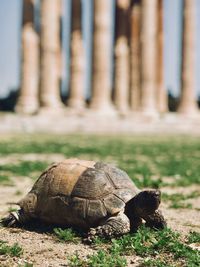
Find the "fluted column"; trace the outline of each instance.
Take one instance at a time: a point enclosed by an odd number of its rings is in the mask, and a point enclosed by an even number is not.
[[[156,112],[156,90],[155,92],[156,84],[156,48],[157,50],[156,43],[157,21],[157,0],[142,0],[142,7],[141,30],[141,89],[142,93],[141,104],[141,109],[144,113],[151,114]]]
[[[115,57],[115,66],[114,89],[114,101],[117,108],[120,112],[125,112],[128,110],[129,90],[129,58],[128,35],[128,26],[129,4],[129,0],[116,0],[116,6],[115,39],[115,49],[114,53]]]
[[[33,113],[37,111],[38,107],[38,84],[39,52],[39,39],[37,34],[34,28],[34,0],[23,0],[23,11],[22,34],[22,49],[21,86],[17,103],[15,110],[20,113]]]
[[[81,5],[81,0],[73,0],[72,3],[72,14],[71,19],[72,17],[71,30],[71,49],[70,47],[71,52],[70,71],[71,71],[70,76],[70,96],[68,101],[68,105],[73,108],[78,109],[79,109],[83,108],[85,104],[84,101],[84,81],[85,59],[84,54],[83,39],[82,35],[81,18],[81,12],[82,14]]]
[[[92,70],[92,92],[91,103],[90,107],[94,109],[102,112],[106,112],[112,109],[111,106],[111,49],[110,51],[111,45],[111,38],[112,26],[111,22],[112,18],[112,2],[107,0],[94,0],[93,3],[93,47]]]
[[[61,107],[60,93],[59,86],[60,70],[58,67],[58,61],[60,50],[60,9],[59,11],[60,4],[60,0],[41,0],[41,59],[40,74],[41,72],[40,81],[40,96],[41,106],[51,109]]]
[[[178,109],[180,113],[191,115],[197,112],[197,103],[195,99],[194,83],[195,67],[194,56],[195,58],[195,46],[194,42],[195,30],[195,0],[184,0],[183,13],[183,26],[182,49],[182,63],[181,86],[181,92],[180,103]]]
[[[140,110],[141,100],[141,81],[140,60],[140,39],[141,17],[141,0],[132,0],[131,3],[130,27],[130,80],[130,106],[131,110],[136,111]]]
[[[158,0],[158,8],[157,13],[158,19],[157,38],[157,69],[156,67],[157,75],[157,94],[156,92],[157,98],[157,107],[159,112],[163,113],[168,111],[168,100],[167,91],[165,90],[164,81],[164,59],[163,61],[164,55],[164,44],[163,15],[163,0]]]

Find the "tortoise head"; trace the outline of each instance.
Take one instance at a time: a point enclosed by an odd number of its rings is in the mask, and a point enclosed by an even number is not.
[[[131,209],[133,213],[139,217],[144,217],[153,213],[154,213],[155,210],[157,210],[161,200],[161,192],[158,190],[144,190],[139,193],[132,199],[127,203],[129,207],[129,211]]]

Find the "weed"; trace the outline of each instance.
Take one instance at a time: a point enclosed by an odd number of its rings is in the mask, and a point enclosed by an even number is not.
[[[76,254],[68,258],[69,263],[68,263],[70,267],[123,267],[127,266],[127,262],[125,258],[117,254],[116,255],[110,254],[106,251],[102,250],[98,250],[97,252],[87,257],[87,259],[82,259]]]
[[[193,192],[189,194],[184,194],[186,195],[178,193],[174,194],[169,194],[163,193],[162,195],[162,199],[167,200],[173,201],[174,202],[181,201],[189,199],[196,198],[200,196],[200,192],[196,191],[193,191]]]
[[[28,153],[59,153],[69,157],[92,158],[96,160],[102,160],[110,162],[114,162],[120,167],[125,170],[138,186],[144,186],[159,187],[165,185],[164,180],[160,178],[156,180],[153,179],[154,176],[161,177],[170,177],[174,179],[171,185],[178,186],[176,185],[187,186],[191,184],[200,183],[199,169],[200,147],[200,143],[199,138],[187,138],[187,140],[183,137],[176,138],[174,137],[160,137],[156,138],[148,137],[117,137],[109,136],[105,137],[91,136],[77,136],[79,135],[68,136],[60,135],[58,139],[56,135],[44,136],[46,135],[26,135],[25,137],[17,136],[0,142],[0,154],[5,155],[15,153],[21,154]],[[27,176],[33,170],[42,171],[48,164],[39,165],[40,163],[26,162],[19,167],[15,164],[10,166],[6,165],[0,167],[0,170],[8,169],[13,173]]]
[[[171,265],[170,263],[165,260],[159,259],[160,258],[156,259],[148,258],[143,261],[143,266],[158,267],[173,267],[176,265]]]
[[[136,252],[137,255],[144,256],[150,253],[152,251],[150,251],[152,244],[156,241],[153,235],[151,235],[151,233],[148,228],[143,227],[139,229],[137,233],[133,234],[129,234],[124,236],[119,239],[113,239],[112,242],[111,252],[114,253],[118,253],[123,255],[125,252],[127,255],[135,252]]]
[[[191,244],[192,243],[200,243],[200,233],[193,231],[191,231],[188,236],[187,239],[187,243]]]
[[[164,183],[162,179],[161,178],[157,179],[156,180],[151,178],[150,175],[146,175],[148,174],[142,176],[142,179],[141,179],[137,182],[138,186],[142,188],[143,187],[149,187],[158,189],[159,188],[164,185]]]
[[[23,254],[23,250],[18,244],[18,243],[13,244],[15,245],[10,246],[6,244],[7,242],[0,240],[0,255],[9,255],[13,257],[17,257],[21,256],[22,252]]]
[[[77,252],[76,254],[71,256],[67,258],[68,262],[68,266],[71,267],[87,267],[88,265],[87,260],[82,259],[80,256],[78,256]]]
[[[75,231],[74,231],[70,228],[64,229],[64,230],[60,228],[53,228],[54,232],[58,238],[58,239],[62,241],[69,242],[78,243],[76,242],[80,241],[80,238]]]
[[[94,245],[96,246],[105,245],[103,244],[108,244],[111,242],[107,239],[102,237],[95,237],[95,238],[93,242]]]
[[[35,161],[21,161],[20,163],[10,164],[8,164],[0,165],[0,171],[6,171],[10,173],[10,175],[26,176],[31,176],[29,175],[34,172],[38,172],[40,173],[42,171],[46,168],[48,164],[47,162]]]
[[[12,212],[19,210],[17,208],[9,207],[8,211],[9,213]]]
[[[120,256],[121,255],[115,254],[111,254],[103,250],[98,250],[97,253],[94,254],[89,257],[88,262],[89,267],[97,266],[98,267],[120,267],[127,266],[127,263],[125,258]]]
[[[169,194],[163,193],[162,195],[162,199],[165,201],[169,202],[169,208],[180,209],[178,208],[185,209],[183,208],[188,209],[192,208],[192,204],[188,203],[184,203],[183,201],[190,199],[196,198],[200,196],[200,193],[197,191],[193,191],[192,193],[188,194],[182,194],[178,193],[174,194]]]
[[[33,267],[33,264],[31,263],[26,262],[24,265],[18,265],[18,267]]]
[[[176,202],[178,203],[174,202],[170,205],[169,204],[169,208],[176,209],[191,209],[192,208],[192,204],[188,203]]]
[[[144,256],[149,257],[153,259],[158,255],[167,254],[171,265],[171,262],[175,261],[179,258],[186,262],[187,266],[197,266],[200,259],[200,255],[198,251],[193,250],[182,242],[180,239],[180,234],[169,229],[165,229],[161,231],[154,231],[145,227],[141,227],[136,234],[129,234],[124,236],[117,240],[115,238],[112,242],[112,245],[110,249],[110,252],[115,254],[124,255],[130,254],[134,252],[138,255],[144,257]],[[165,266],[169,266],[168,262],[167,265]]]
[[[18,196],[22,195],[23,194],[21,190],[16,190],[15,195]]]
[[[134,234],[129,234],[125,235],[118,239],[113,239],[110,245],[105,249],[100,249],[94,254],[90,256],[86,259],[82,259],[76,254],[69,258],[69,266],[83,266],[81,267],[90,266],[96,266],[100,267],[107,266],[126,266],[126,259],[123,257],[126,255],[130,255],[135,254],[142,257],[146,257],[142,263],[144,267],[145,266],[166,267],[171,267],[180,266],[179,263],[181,263],[181,266],[193,267],[197,267],[199,263],[200,257],[199,252],[190,248],[190,247],[183,243],[180,237],[180,234],[169,229],[165,229],[161,231],[154,231],[150,229],[143,226]],[[197,236],[196,234],[192,234],[192,236]]]
[[[149,257],[143,261],[143,266],[168,267],[178,266],[174,264],[180,257],[186,265],[182,266],[198,266],[199,256],[198,252],[193,250],[183,243],[180,239],[180,235],[177,233],[167,229],[160,231],[153,231],[145,227],[141,227],[136,234],[128,234],[118,239],[113,239],[110,246],[105,250],[100,250],[95,254],[91,256],[87,260],[82,260],[76,254],[71,260],[71,266],[126,266],[125,260],[123,256],[133,254],[143,257]],[[163,260],[161,256],[166,254],[168,255],[167,260]]]
[[[10,179],[9,175],[0,174],[0,184],[3,185],[13,185],[13,184]]]

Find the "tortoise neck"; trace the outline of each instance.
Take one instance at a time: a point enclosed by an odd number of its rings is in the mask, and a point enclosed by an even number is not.
[[[134,217],[140,217],[140,213],[138,208],[136,207],[138,207],[137,202],[137,195],[134,197],[126,203],[125,212],[125,213],[128,217],[130,219]]]

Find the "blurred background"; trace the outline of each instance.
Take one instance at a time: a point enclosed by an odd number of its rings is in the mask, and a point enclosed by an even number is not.
[[[12,211],[17,211],[15,205],[30,189],[43,170],[53,162],[58,162],[68,158],[76,158],[111,163],[126,171],[129,176],[139,188],[157,188],[162,190],[161,208],[170,228],[163,232],[154,232],[144,228],[135,235],[122,238],[106,245],[98,241],[95,246],[87,247],[80,243],[77,233],[63,231],[66,242],[57,242],[52,233],[30,230],[26,228],[13,230],[8,228],[1,228],[0,257],[0,266],[93,266],[91,259],[102,266],[199,266],[199,256],[200,188],[199,164],[200,154],[200,115],[199,111],[200,87],[200,0],[0,0],[0,193],[0,218]]]
[[[103,0],[34,0],[2,0],[0,7],[0,18],[1,22],[0,31],[1,36],[0,51],[0,111],[13,111],[19,114],[38,114],[43,110],[56,112],[64,109],[74,113],[84,114],[85,109],[107,114],[146,114],[156,116],[173,111],[191,116],[198,114],[198,102],[200,94],[200,40],[200,2],[196,0]]]

